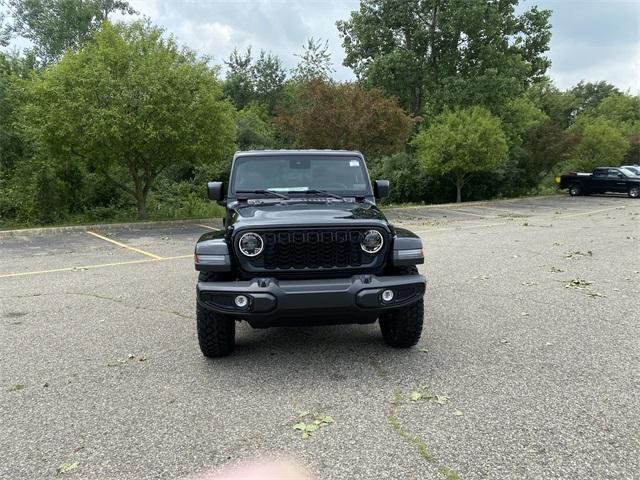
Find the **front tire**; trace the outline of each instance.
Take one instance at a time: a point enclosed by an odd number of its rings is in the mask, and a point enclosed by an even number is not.
[[[569,194],[572,196],[579,196],[583,194],[583,190],[581,185],[577,184],[572,184],[569,188]]]
[[[408,348],[417,344],[420,339],[422,333],[424,313],[424,299],[420,298],[417,302],[407,306],[385,312],[380,315],[379,322],[382,335],[385,342],[390,346],[396,348]],[[417,266],[402,267],[393,273],[404,275],[418,275]]]
[[[628,191],[628,196],[632,198],[640,198],[640,186],[637,185],[631,186]]]
[[[235,320],[231,317],[210,311],[197,304],[196,307],[197,332],[199,345],[203,355],[210,358],[223,357],[231,354],[235,345]],[[199,277],[199,281],[213,281],[216,279],[215,274],[200,273]]]

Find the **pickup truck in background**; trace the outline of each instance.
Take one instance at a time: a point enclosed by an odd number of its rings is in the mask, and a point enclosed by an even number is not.
[[[629,197],[636,198],[640,198],[640,176],[633,175],[631,171],[615,167],[598,167],[591,173],[581,173],[573,172],[560,176],[555,177],[555,180],[558,185],[559,189],[568,189],[571,196],[586,195],[600,193],[627,193]]]

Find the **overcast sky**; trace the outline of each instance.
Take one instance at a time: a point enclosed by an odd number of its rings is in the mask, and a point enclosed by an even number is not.
[[[341,65],[344,54],[335,24],[338,19],[346,19],[358,6],[358,0],[128,0],[137,10],[176,35],[178,39],[198,51],[212,56],[220,64],[234,47],[243,48],[251,45],[257,53],[261,48],[278,54],[288,68],[296,64],[294,53],[299,52],[309,36],[328,40],[334,63],[335,77],[342,80],[353,78],[351,71]],[[640,92],[640,0],[523,0],[520,9],[535,5],[552,10],[553,35],[549,55],[553,63],[549,74],[560,88],[568,88],[583,79],[589,81],[606,80],[625,90],[630,89],[635,93]]]
[[[346,80],[354,78],[351,71],[341,65],[344,54],[335,24],[338,19],[346,19],[358,6],[358,0],[128,0],[134,8],[175,35],[178,39],[200,53],[210,55],[216,63],[222,64],[234,47],[243,49],[250,45],[257,54],[262,48],[281,56],[286,68],[296,64],[294,53],[300,53],[307,38],[311,36],[328,40],[337,79]],[[640,0],[522,0],[519,10],[523,10],[535,5],[553,10],[551,48],[549,54],[552,64],[549,74],[561,89],[571,87],[581,80],[594,81],[605,80],[633,93],[640,93]]]

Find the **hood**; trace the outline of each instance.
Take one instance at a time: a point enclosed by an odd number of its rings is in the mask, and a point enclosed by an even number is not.
[[[228,226],[236,228],[258,228],[320,226],[376,225],[385,226],[387,221],[383,213],[373,204],[366,202],[345,202],[321,201],[323,202],[267,203],[239,207],[236,205],[231,208]]]

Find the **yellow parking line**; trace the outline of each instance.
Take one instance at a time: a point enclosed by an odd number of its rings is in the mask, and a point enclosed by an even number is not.
[[[469,215],[484,218],[488,218],[487,215],[479,214],[466,211],[462,209],[456,208],[450,208],[448,209],[441,209],[443,210],[456,212],[457,213]]]
[[[202,224],[196,224],[196,226],[199,226],[207,229],[214,230],[218,231],[221,230],[221,229]]]
[[[164,258],[159,256],[134,247],[129,246],[124,244],[91,231],[86,231],[86,233],[93,236],[116,245],[123,248],[142,254],[157,260]]]
[[[187,255],[150,259],[146,259],[127,261],[103,264],[79,266],[45,270],[35,271],[4,274],[0,274],[0,278],[16,277],[23,276],[62,272],[73,271],[78,271],[101,268],[115,266],[134,264],[155,262],[172,260],[177,259],[191,258],[194,256],[190,254],[191,255]]]
[[[446,231],[454,231],[466,229],[481,228],[506,225],[506,222],[501,222],[499,223],[481,224],[460,226],[456,227],[435,228],[427,230],[414,230],[413,232],[417,234],[422,234],[435,232]]]
[[[579,216],[588,215],[605,212],[614,210],[619,209],[623,209],[626,207],[622,206],[615,206],[617,207],[612,207],[604,209],[589,211],[574,214],[560,215],[555,218],[569,218]]]
[[[572,214],[561,215],[557,215],[553,217],[547,217],[543,216],[537,217],[535,216],[527,217],[526,221],[531,222],[542,221],[546,220],[550,221],[587,215],[595,214],[625,208],[625,206],[617,206],[608,208]],[[506,221],[498,223],[491,223],[485,224],[467,225],[454,227],[434,228],[426,230],[414,230],[414,233],[419,234],[423,234],[441,231],[450,231],[497,226],[507,225]]]
[[[513,210],[504,209],[500,208],[489,207],[480,205],[475,205],[476,208],[480,208],[492,210],[510,214],[518,215],[520,213]]]

